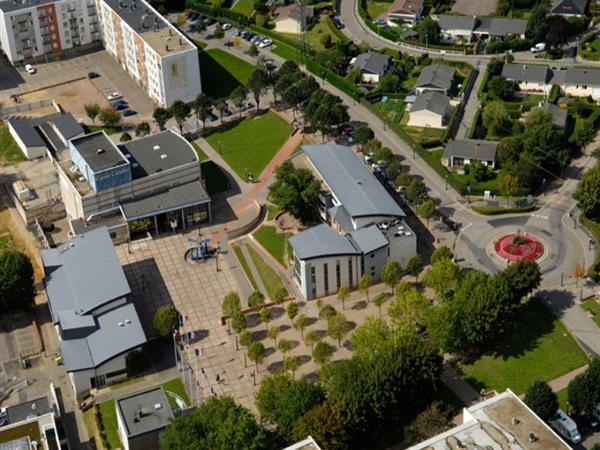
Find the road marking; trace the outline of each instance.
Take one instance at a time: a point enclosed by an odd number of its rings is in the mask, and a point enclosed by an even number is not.
[[[548,216],[537,214],[531,214],[532,217],[535,217],[543,219],[548,220]]]

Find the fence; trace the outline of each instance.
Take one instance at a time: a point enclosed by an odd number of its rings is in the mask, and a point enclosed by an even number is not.
[[[5,118],[18,113],[23,113],[37,109],[48,107],[53,107],[58,112],[60,112],[60,108],[53,99],[43,99],[38,101],[26,103],[22,103],[11,106],[0,108],[0,117]]]

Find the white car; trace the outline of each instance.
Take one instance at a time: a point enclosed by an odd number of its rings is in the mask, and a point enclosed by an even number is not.
[[[262,40],[258,45],[259,48],[265,48],[271,45],[272,45],[272,40],[268,38],[266,38]]]
[[[538,43],[533,46],[530,50],[533,53],[539,53],[544,51],[545,49],[545,43],[541,42],[543,43]]]
[[[107,96],[107,99],[110,101],[118,99],[122,97],[122,95],[118,92],[113,92]]]
[[[229,23],[225,23],[221,25],[222,30],[226,31],[227,30],[228,30],[233,26]]]
[[[26,64],[25,66],[25,70],[30,74],[34,74],[36,73],[36,69],[30,64]]]

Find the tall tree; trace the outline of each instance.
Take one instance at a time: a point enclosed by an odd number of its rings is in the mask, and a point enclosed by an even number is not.
[[[197,118],[202,121],[204,129],[205,127],[205,122],[209,117],[212,111],[213,103],[212,99],[204,93],[199,93],[195,100],[193,108]]]
[[[100,114],[101,108],[99,104],[95,103],[91,103],[89,104],[85,104],[84,107],[86,114],[90,119],[93,123],[95,126],[95,121],[99,114]]]
[[[191,112],[190,108],[187,104],[180,100],[175,100],[171,106],[170,111],[172,116],[175,120],[179,128],[181,134],[183,134],[183,125],[185,121],[189,116]]]
[[[372,283],[372,278],[369,274],[365,273],[361,276],[361,277],[359,281],[359,285],[358,287],[361,293],[362,293],[366,294],[367,302],[369,302],[369,289]]]
[[[153,328],[162,338],[170,338],[175,330],[179,327],[180,314],[173,305],[163,305],[156,310],[153,320]]]
[[[510,134],[511,128],[510,118],[502,102],[495,101],[489,103],[483,108],[482,115],[482,120],[483,124],[489,132],[497,136]]]
[[[170,110],[161,107],[157,107],[153,113],[153,118],[156,123],[161,131],[165,130],[165,126],[168,121],[172,116]]]
[[[258,310],[263,306],[265,302],[265,297],[260,290],[254,290],[248,297],[248,306],[254,309],[254,310]]]
[[[381,308],[386,299],[386,297],[385,293],[378,293],[373,299],[373,304],[378,307],[379,316],[381,317]]]
[[[512,195],[516,191],[518,187],[519,181],[517,177],[510,174],[506,174],[500,181],[500,188],[506,197],[507,199],[507,207],[510,203],[510,199]]]
[[[586,171],[581,178],[578,184],[575,192],[573,196],[577,202],[577,206],[587,217],[595,219],[600,217],[600,162],[597,162],[594,166]]]
[[[264,346],[261,342],[254,342],[248,349],[248,357],[251,361],[255,362],[257,373],[258,371],[258,365],[263,361],[265,354],[266,350]]]
[[[386,284],[393,290],[398,283],[401,279],[403,273],[401,268],[398,262],[394,260],[389,260],[382,268],[381,276],[381,280]]]
[[[338,341],[338,346],[341,346],[341,341],[347,334],[350,330],[350,325],[344,315],[339,313],[332,317],[328,321],[327,332],[330,337]]]
[[[5,250],[0,253],[0,310],[9,311],[28,308],[33,303],[34,295],[33,277],[34,273],[30,259],[24,254],[16,250]]]
[[[429,17],[420,22],[419,28],[418,35],[419,42],[426,44],[436,44],[440,42],[441,34],[441,30],[440,26],[437,21],[434,20]]]
[[[265,327],[268,333],[268,325],[272,318],[272,314],[271,310],[265,307],[263,307],[260,311],[260,316],[261,320],[265,325]]]
[[[277,348],[283,355],[283,360],[285,360],[285,357],[286,353],[292,349],[292,342],[286,339],[280,339],[279,343],[277,344]]]
[[[435,203],[431,200],[427,200],[419,205],[416,209],[417,214],[426,220],[426,225],[429,229],[429,220],[436,214],[437,210]]]
[[[135,135],[138,137],[149,135],[151,130],[150,125],[148,122],[144,121],[138,124],[135,129]]]
[[[555,394],[547,383],[543,381],[535,381],[527,390],[525,394],[524,401],[542,420],[547,421],[554,417],[559,407],[557,395]]]
[[[544,41],[549,28],[548,21],[548,4],[544,2],[540,2],[531,10],[531,14],[528,19],[526,29],[526,36],[537,43]]]
[[[247,84],[247,88],[253,95],[254,99],[256,103],[257,110],[261,109],[260,108],[260,98],[266,89],[269,83],[269,73],[265,69],[261,67],[257,67],[251,74]]]
[[[310,436],[318,442],[322,448],[330,450],[344,450],[349,448],[348,441],[348,434],[346,428],[346,424],[340,414],[333,410],[329,402],[325,401],[309,410],[295,422],[292,433],[292,437],[296,442],[306,438],[306,436]]]
[[[229,98],[236,108],[238,108],[240,118],[242,113],[242,108],[247,98],[247,93],[246,89],[242,86],[237,86],[231,93]]]
[[[415,254],[409,259],[407,263],[406,270],[408,274],[415,277],[415,282],[418,282],[418,278],[423,269],[423,263],[420,254]]]
[[[368,316],[363,323],[355,329],[351,336],[352,350],[354,355],[358,355],[367,359],[376,357],[376,351],[389,339],[392,331],[384,319]]]
[[[315,204],[320,187],[320,184],[308,169],[300,168],[295,168],[291,161],[286,161],[275,169],[275,182],[269,186],[269,200],[281,209],[286,211],[303,221],[307,221],[314,218],[316,209]]]
[[[268,329],[267,333],[267,337],[268,337],[274,341],[274,345],[277,345],[277,339],[282,329],[278,326],[273,326]]]
[[[436,261],[425,274],[423,279],[424,285],[435,290],[440,296],[445,297],[450,293],[456,289],[459,283],[461,275],[460,267],[447,258],[443,258],[443,259]]]
[[[343,309],[345,309],[345,301],[350,295],[350,291],[348,286],[346,285],[342,285],[339,289],[336,296],[338,300],[341,300],[342,302]]]
[[[296,355],[292,356],[289,356],[284,360],[283,367],[285,371],[288,371],[292,373],[292,378],[295,379],[295,374],[296,370],[300,367],[301,363],[300,357]]]
[[[230,319],[234,316],[235,312],[241,310],[241,304],[239,296],[237,293],[232,291],[227,294],[224,298],[222,302],[222,313],[228,320],[228,329],[230,325]]]
[[[425,324],[425,319],[431,304],[429,300],[418,292],[414,287],[410,287],[406,290],[398,291],[395,299],[389,304],[388,312],[393,324],[400,328],[414,330],[416,326],[421,326]]]
[[[315,330],[309,330],[304,337],[304,343],[311,348],[311,353],[314,349],[314,345],[318,343],[321,339],[318,334]]]

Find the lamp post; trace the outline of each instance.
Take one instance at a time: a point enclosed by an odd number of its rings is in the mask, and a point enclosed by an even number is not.
[[[446,174],[445,177],[445,189],[447,192],[448,188],[448,178],[449,174]]]
[[[255,387],[256,385],[256,374],[254,370],[251,373],[252,378],[253,376],[253,383]]]

